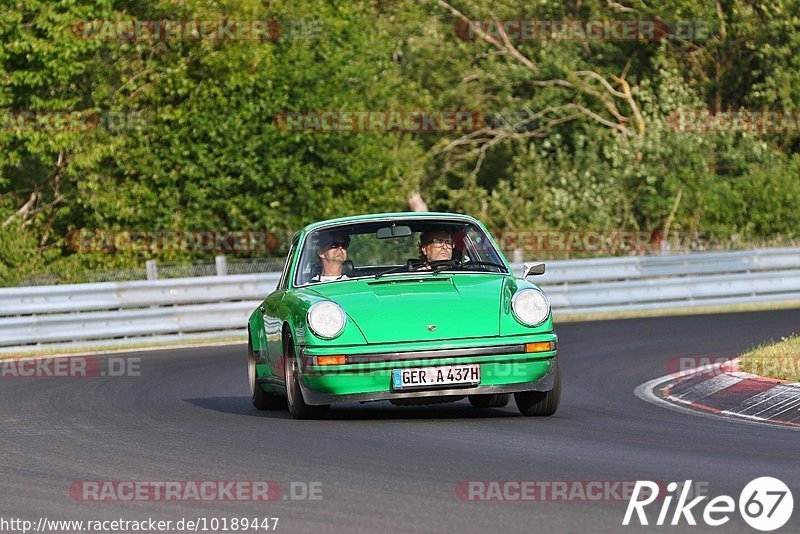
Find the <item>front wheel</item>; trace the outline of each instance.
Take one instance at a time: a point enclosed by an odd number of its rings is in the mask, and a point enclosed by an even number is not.
[[[557,411],[560,402],[561,390],[560,371],[557,365],[555,372],[555,379],[553,389],[545,392],[539,391],[530,391],[514,393],[515,402],[521,414],[527,416],[548,416],[552,415]]]
[[[284,372],[287,396],[286,398],[289,411],[292,416],[296,419],[317,419],[322,418],[327,414],[329,407],[328,405],[317,406],[313,405],[309,405],[305,402],[300,388],[293,343],[290,339],[284,341]]]

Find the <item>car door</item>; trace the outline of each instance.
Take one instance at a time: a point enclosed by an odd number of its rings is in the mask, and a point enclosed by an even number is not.
[[[266,337],[267,357],[272,376],[283,379],[282,355],[282,326],[287,313],[281,305],[288,291],[291,268],[297,253],[300,234],[296,234],[293,239],[276,291],[269,295],[263,304],[262,312]]]

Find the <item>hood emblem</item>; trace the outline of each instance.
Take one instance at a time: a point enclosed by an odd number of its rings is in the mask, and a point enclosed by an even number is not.
[[[432,332],[436,330],[437,326],[434,324],[429,324],[428,326],[427,324],[427,329]]]

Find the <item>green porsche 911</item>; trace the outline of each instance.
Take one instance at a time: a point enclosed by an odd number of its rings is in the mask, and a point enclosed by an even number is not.
[[[544,272],[544,264],[526,264],[522,279],[517,278],[485,227],[477,219],[464,215],[416,212],[348,217],[311,224],[294,236],[278,286],[248,318],[248,375],[253,404],[259,409],[287,408],[295,418],[321,418],[332,404],[388,400],[397,405],[449,402],[467,397],[474,407],[505,407],[513,393],[518,410],[525,415],[548,416],[556,412],[561,397],[557,345],[549,302],[541,290],[525,278]]]

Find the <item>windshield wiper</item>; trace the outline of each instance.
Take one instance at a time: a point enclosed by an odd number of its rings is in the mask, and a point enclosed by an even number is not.
[[[505,271],[507,269],[505,265],[500,264],[492,262],[477,261],[473,262],[469,262],[461,264],[462,267],[479,266],[485,266],[501,268]]]
[[[428,262],[419,260],[419,265],[405,265],[393,267],[375,274],[375,279],[377,279],[384,275],[399,272],[411,272],[419,274],[425,274],[429,273],[434,274],[449,267],[462,264],[460,260],[436,260]]]
[[[462,265],[462,261],[455,259],[449,260],[440,260],[429,262],[427,264],[431,266],[431,270],[435,273],[437,273],[449,267],[459,266]]]
[[[375,280],[384,275],[399,272],[414,272],[419,274],[430,273],[435,274],[452,267],[468,268],[472,266],[482,266],[495,267],[507,272],[506,266],[502,264],[491,262],[475,261],[465,262],[455,259],[449,260],[436,260],[428,262],[420,262],[419,266],[410,269],[408,265],[392,267],[375,275]]]
[[[384,275],[396,272],[399,272],[408,271],[408,266],[406,265],[401,265],[403,266],[399,266],[393,267],[375,274],[374,278],[377,279]]]

